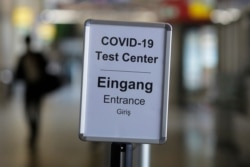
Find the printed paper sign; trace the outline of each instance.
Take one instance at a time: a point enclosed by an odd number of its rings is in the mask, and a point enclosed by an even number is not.
[[[137,143],[165,143],[167,135],[167,122],[169,85],[171,38],[172,30],[170,24],[158,23],[142,23],[89,20],[85,22],[84,33],[84,57],[81,99],[80,136],[81,140],[92,141],[128,142]]]

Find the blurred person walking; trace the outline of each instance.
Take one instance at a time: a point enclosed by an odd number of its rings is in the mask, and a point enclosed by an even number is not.
[[[24,99],[26,116],[28,125],[29,127],[29,146],[32,151],[34,151],[36,143],[38,136],[40,117],[41,107],[41,103],[43,98],[45,94],[44,83],[46,76],[46,69],[48,62],[42,54],[37,52],[32,51],[31,46],[32,41],[30,36],[27,36],[24,41],[25,43],[26,49],[24,53],[20,58],[17,65],[17,70],[16,68],[14,79],[23,81],[25,85]]]

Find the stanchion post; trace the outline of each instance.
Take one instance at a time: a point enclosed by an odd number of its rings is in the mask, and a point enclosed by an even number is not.
[[[130,143],[112,143],[111,146],[111,150],[110,167],[132,167],[133,161],[133,145]]]
[[[150,167],[151,160],[150,159],[150,152],[151,148],[150,144],[139,144],[136,146],[135,153],[135,163],[136,161],[135,166],[138,167]]]

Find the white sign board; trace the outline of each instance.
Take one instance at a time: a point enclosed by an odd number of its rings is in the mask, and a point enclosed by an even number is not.
[[[136,143],[153,143],[157,144],[166,142],[167,130],[168,88],[169,86],[171,38],[172,30],[170,24],[156,23],[142,23],[89,20],[85,22],[84,37],[84,56],[81,101],[80,128],[80,139],[88,141],[129,142]]]

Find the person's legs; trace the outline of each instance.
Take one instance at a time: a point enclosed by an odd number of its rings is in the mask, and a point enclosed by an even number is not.
[[[29,128],[29,144],[30,148],[34,149],[35,147],[38,135],[40,119],[40,100],[36,98],[33,98],[26,101],[26,115]]]

